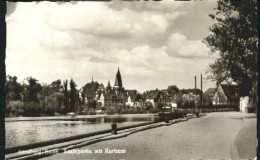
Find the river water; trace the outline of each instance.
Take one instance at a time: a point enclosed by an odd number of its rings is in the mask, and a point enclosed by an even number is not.
[[[111,129],[111,123],[116,122],[118,127],[126,126],[145,122],[154,121],[158,119],[157,115],[151,115],[143,114],[141,115],[113,115],[109,116],[107,115],[85,116],[78,116],[74,118],[71,118],[67,116],[51,117],[27,117],[7,118],[5,119],[6,131],[6,148],[28,144],[54,139],[89,133],[102,130]]]

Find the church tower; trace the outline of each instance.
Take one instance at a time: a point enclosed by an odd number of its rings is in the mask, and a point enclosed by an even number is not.
[[[106,88],[106,90],[111,90],[111,87],[110,82],[109,80]]]
[[[118,88],[122,88],[123,84],[122,86],[122,80],[119,68],[118,66],[118,70],[116,76],[115,83],[114,87]]]

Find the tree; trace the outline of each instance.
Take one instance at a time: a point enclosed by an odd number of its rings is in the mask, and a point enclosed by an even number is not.
[[[82,101],[81,99],[82,105],[85,105],[85,95],[83,91],[81,93]]]
[[[165,107],[166,107],[165,104],[166,103],[160,102],[157,103],[157,109],[158,107],[159,111],[164,112],[165,110],[164,106]]]
[[[240,96],[246,96],[250,95],[252,102],[256,107],[257,93],[256,89],[257,87],[257,53],[258,49],[257,24],[257,0],[244,0],[236,1],[222,0],[218,0],[215,14],[208,15],[217,22],[210,27],[211,33],[203,41],[211,48],[211,53],[215,53],[219,54],[219,58],[212,64],[210,66],[208,71],[212,74],[208,77],[210,78],[219,84],[223,81],[231,79],[237,83],[240,91]]]
[[[87,106],[91,108],[96,110],[97,108],[97,104],[98,104],[96,100],[91,100],[93,101],[88,101],[87,104]]]
[[[167,91],[168,89],[168,93],[171,95],[174,95],[178,93],[179,92],[179,88],[175,85],[170,85],[172,86],[168,86]]]
[[[55,92],[59,92],[62,87],[61,82],[61,80],[59,79],[57,80],[52,82],[50,86],[51,86],[51,89]]]
[[[27,80],[29,84],[26,86],[24,86],[26,90],[27,91],[23,93],[26,94],[25,99],[26,102],[24,102],[25,107],[25,111],[24,115],[27,116],[37,116],[41,114],[42,112],[42,108],[41,108],[39,103],[40,101],[40,99],[42,88],[41,84],[39,84],[37,79],[30,77],[28,77]]]
[[[37,95],[39,94],[42,89],[42,88],[41,84],[37,83],[38,80],[34,79],[36,78],[28,77],[27,80],[29,84],[27,87],[28,93],[28,101],[35,102],[39,103],[39,100]]]
[[[69,106],[69,101],[68,86],[68,80],[66,80],[63,82],[64,96],[65,96],[64,99],[65,111],[66,113],[69,109],[68,110]]]
[[[41,91],[42,98],[41,102],[42,106],[42,110],[45,111],[46,109],[46,96],[49,94],[50,90],[49,86],[48,85],[44,83],[42,86],[42,93]]]
[[[76,85],[73,79],[71,79],[70,84],[70,90],[71,88],[70,93],[70,110],[71,112],[75,111],[76,97],[76,93],[77,95],[76,90]]]
[[[21,100],[22,85],[21,84],[17,82],[17,77],[15,76],[9,76],[8,74],[6,82],[6,97],[7,103],[11,101],[14,101]]]
[[[182,95],[183,107],[186,108],[195,108],[195,99],[199,96],[197,96],[191,92],[190,93],[184,94]]]
[[[184,94],[180,93],[177,93],[176,96],[176,102],[178,107],[182,108],[183,106],[183,100],[182,95]]]
[[[146,102],[145,103],[145,110],[148,111],[152,109],[153,107],[152,103],[148,101]]]

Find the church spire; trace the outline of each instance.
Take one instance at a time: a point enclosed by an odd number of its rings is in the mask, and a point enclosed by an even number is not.
[[[118,70],[116,75],[115,84],[114,86],[117,87],[122,87],[123,85],[122,84],[122,80],[119,68],[118,66]]]
[[[110,81],[108,81],[107,88],[111,88]]]

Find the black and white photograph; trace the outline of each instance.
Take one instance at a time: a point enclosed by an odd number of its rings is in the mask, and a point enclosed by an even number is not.
[[[1,84],[0,88],[2,127],[4,150],[1,158],[11,160],[35,159],[52,160],[145,160],[214,159],[257,159],[258,145],[257,130],[258,96],[257,65],[258,43],[258,0],[195,0],[191,1],[169,0],[156,1],[150,0],[123,1],[118,0],[98,1],[46,1],[16,2],[11,0],[1,2],[0,53]]]

